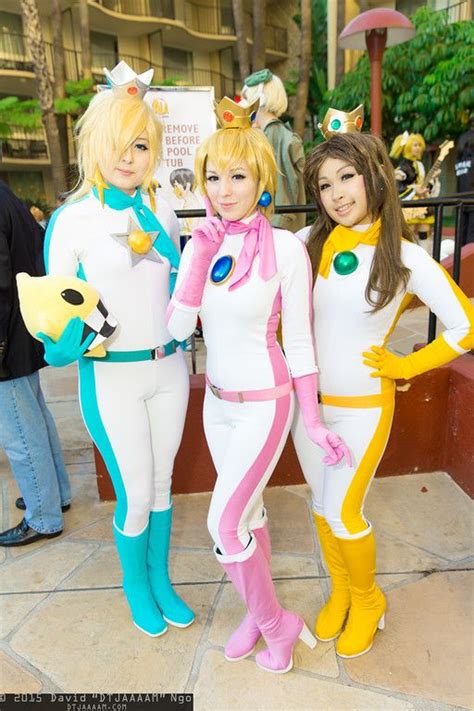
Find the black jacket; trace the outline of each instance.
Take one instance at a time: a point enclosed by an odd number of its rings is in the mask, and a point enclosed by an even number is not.
[[[27,208],[4,183],[0,181],[0,380],[6,380],[29,375],[46,365],[43,356],[44,351],[41,343],[32,338],[27,331],[20,313],[16,283],[16,273],[25,272],[32,276],[41,276],[45,274],[43,258],[43,235],[35,220]]]

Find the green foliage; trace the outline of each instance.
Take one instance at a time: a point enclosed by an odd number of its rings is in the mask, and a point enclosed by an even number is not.
[[[37,99],[22,100],[15,96],[11,96],[0,99],[0,138],[6,138],[11,135],[13,127],[31,131],[38,130],[42,125],[40,104]],[[86,109],[94,95],[92,80],[69,81],[65,85],[66,98],[62,99],[56,99],[54,105],[56,114],[65,114],[77,117]]]
[[[428,143],[456,137],[467,128],[474,109],[474,25],[470,22],[449,23],[447,13],[434,11],[422,6],[411,18],[417,29],[417,34],[411,41],[386,49],[383,60],[382,86],[383,92],[382,121],[384,137],[389,142],[397,135],[405,130],[422,134]],[[329,106],[349,111],[363,102],[366,116],[365,123],[366,129],[370,124],[370,67],[367,53],[363,54],[354,70],[346,74],[334,91],[327,93],[318,113],[322,118]]]

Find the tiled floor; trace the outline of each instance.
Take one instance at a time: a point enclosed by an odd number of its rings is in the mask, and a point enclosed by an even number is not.
[[[120,586],[120,573],[111,533],[112,503],[99,503],[96,490],[92,453],[80,416],[76,397],[74,367],[61,370],[47,369],[43,375],[44,390],[59,427],[74,491],[73,507],[65,514],[66,528],[62,537],[23,548],[0,549],[0,692],[150,692],[179,691],[194,692],[196,711],[366,711],[410,709],[441,710],[473,707],[472,678],[473,647],[472,636],[473,603],[472,502],[444,472],[375,480],[367,502],[367,514],[377,530],[379,582],[389,597],[386,629],[378,634],[372,652],[355,660],[337,659],[332,643],[319,643],[313,652],[299,643],[295,651],[295,669],[285,676],[272,675],[257,669],[253,657],[239,663],[226,663],[222,648],[244,610],[213,556],[205,520],[210,494],[176,495],[170,571],[180,593],[197,612],[196,623],[184,631],[173,628],[159,640],[146,637],[131,624]],[[282,604],[301,613],[310,625],[329,591],[311,523],[308,490],[304,485],[267,489],[266,498],[273,544],[272,572]],[[391,341],[396,352],[406,353],[427,334],[424,309],[404,316]],[[13,502],[18,493],[4,459],[0,461],[1,510],[0,531],[21,520]],[[200,368],[205,357],[202,344],[198,352]]]

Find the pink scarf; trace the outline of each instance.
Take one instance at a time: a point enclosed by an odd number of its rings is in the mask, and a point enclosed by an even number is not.
[[[253,261],[258,253],[260,258],[259,267],[259,276],[266,282],[275,275],[277,270],[272,228],[270,223],[260,211],[248,224],[240,221],[233,221],[221,220],[226,233],[231,235],[246,232],[242,249],[237,260],[236,267],[229,284],[229,292],[242,286],[249,280]]]

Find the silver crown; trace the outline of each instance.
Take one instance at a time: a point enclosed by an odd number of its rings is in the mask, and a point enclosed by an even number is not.
[[[106,68],[103,69],[107,82],[114,93],[123,96],[136,97],[143,98],[150,87],[154,71],[153,67],[138,75],[134,71],[126,62],[122,60],[110,71]]]

